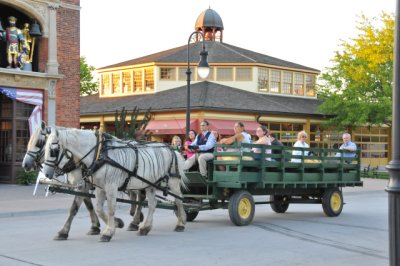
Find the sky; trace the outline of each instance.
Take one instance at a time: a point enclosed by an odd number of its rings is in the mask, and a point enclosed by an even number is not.
[[[81,56],[85,56],[88,64],[98,68],[140,57],[187,44],[189,36],[194,30],[195,23],[198,16],[209,7],[218,13],[222,19],[224,25],[223,42],[259,53],[296,63],[323,71],[333,63],[329,62],[334,56],[335,51],[340,49],[339,45],[341,40],[349,40],[357,36],[358,32],[356,27],[360,15],[364,13],[368,18],[377,17],[383,12],[395,13],[395,0],[237,0],[115,0],[111,1],[81,0],[81,33],[80,37],[81,45]]]

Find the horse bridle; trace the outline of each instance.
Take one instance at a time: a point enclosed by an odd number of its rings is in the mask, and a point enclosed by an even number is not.
[[[40,169],[42,168],[41,164],[41,160],[44,156],[44,147],[46,143],[47,139],[47,134],[42,132],[40,133],[42,136],[46,136],[44,138],[44,140],[40,139],[37,140],[35,147],[39,148],[38,149],[37,151],[31,151],[29,150],[25,153],[29,156],[33,158],[34,162],[38,169]]]
[[[88,153],[79,160],[76,164],[74,159],[73,154],[70,150],[66,149],[62,149],[61,155],[60,152],[60,145],[58,140],[55,142],[51,143],[50,150],[50,157],[54,158],[54,160],[47,159],[44,163],[44,165],[48,165],[46,166],[53,168],[56,175],[56,176],[60,176],[70,172],[78,168],[87,168],[82,162],[90,153],[98,147],[98,144],[91,148]],[[63,161],[64,157],[68,160],[64,165],[60,167],[59,164]],[[49,177],[50,179],[53,177]]]

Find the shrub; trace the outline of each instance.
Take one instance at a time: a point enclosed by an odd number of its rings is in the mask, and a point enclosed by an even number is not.
[[[17,174],[16,183],[18,184],[25,185],[29,185],[33,183],[35,183],[36,179],[38,175],[38,173],[37,171],[25,172],[24,170],[20,170]]]

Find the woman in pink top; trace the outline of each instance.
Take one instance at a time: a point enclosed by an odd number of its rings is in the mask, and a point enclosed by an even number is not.
[[[271,144],[271,142],[268,136],[269,133],[267,127],[263,125],[259,125],[256,130],[256,134],[258,138],[258,140],[253,143],[258,144],[272,145]],[[252,148],[252,151],[255,153],[261,153],[261,149],[259,148]],[[267,154],[271,154],[271,149],[266,149],[265,152]],[[271,158],[270,157],[266,157],[266,160],[271,160]],[[255,158],[260,158],[261,156],[259,157],[255,156]]]
[[[186,156],[186,160],[187,159],[191,157],[196,153],[192,151],[187,147],[195,140],[196,135],[197,135],[195,131],[194,130],[190,130],[189,133],[189,139],[185,141],[184,146]]]

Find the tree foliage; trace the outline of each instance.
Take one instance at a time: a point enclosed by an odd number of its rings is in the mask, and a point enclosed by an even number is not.
[[[375,18],[369,19],[361,15],[357,27],[359,33],[356,38],[350,39],[350,41],[341,41],[340,47],[342,51],[336,51],[333,60],[333,67],[328,68],[326,72],[322,74],[321,80],[323,84],[318,86],[318,95],[324,101],[320,106],[320,112],[333,116],[328,122],[329,125],[334,125],[340,128],[344,128],[363,125],[391,125],[392,95],[393,58],[394,36],[394,16],[386,13],[382,13],[379,18]]]
[[[94,80],[93,74],[92,73],[95,69],[95,67],[88,64],[85,57],[81,56],[80,59],[80,95],[88,95],[93,94],[98,92],[98,82]]]

